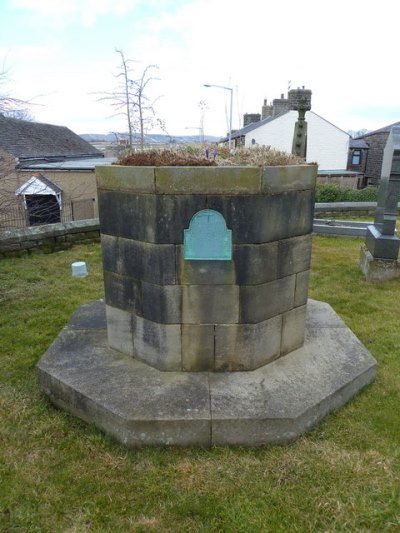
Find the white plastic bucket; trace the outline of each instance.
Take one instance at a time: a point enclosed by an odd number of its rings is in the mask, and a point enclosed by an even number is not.
[[[76,262],[72,263],[72,276],[77,277],[84,277],[88,275],[87,267],[85,262],[83,261],[78,261],[80,262]]]

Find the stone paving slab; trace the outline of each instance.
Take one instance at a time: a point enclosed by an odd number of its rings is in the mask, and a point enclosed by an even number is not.
[[[95,425],[130,448],[145,445],[169,445],[209,447],[215,445],[233,445],[260,446],[272,443],[285,443],[291,441],[324,417],[328,412],[340,408],[363,387],[373,381],[376,370],[376,361],[328,304],[309,300],[305,343],[303,347],[255,371],[230,373],[182,372],[161,372],[112,349],[107,344],[104,302],[96,302],[81,306],[37,365],[38,379],[41,388],[54,404]]]

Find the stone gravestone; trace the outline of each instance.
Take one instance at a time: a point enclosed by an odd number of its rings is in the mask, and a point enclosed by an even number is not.
[[[400,127],[393,127],[389,135],[386,146],[384,151],[378,201],[373,225],[368,226],[365,244],[361,249],[360,266],[368,281],[384,281],[400,276],[400,269],[398,259],[400,240],[396,234],[396,223],[398,207],[400,196]]]

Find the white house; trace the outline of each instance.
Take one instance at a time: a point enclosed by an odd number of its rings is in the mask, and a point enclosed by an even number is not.
[[[320,170],[346,170],[350,135],[312,111],[308,111],[305,116],[307,123],[307,162],[317,162]],[[251,124],[234,134],[235,138],[241,131],[244,136],[244,144],[249,147],[256,145],[270,146],[275,149],[291,153],[292,149],[293,137],[295,124],[298,118],[298,111],[291,110],[273,117],[268,117],[258,122]]]
[[[306,109],[305,118],[307,125],[307,163],[317,162],[319,167],[319,172],[344,171],[347,165],[350,135],[334,125],[311,110],[311,91],[302,87],[288,91],[287,99],[282,93],[281,98],[273,100],[272,104],[268,105],[266,98],[261,109],[261,114],[244,114],[244,128],[231,133],[234,146],[269,146],[274,149],[292,153],[292,148],[295,124],[298,119],[298,109]],[[228,139],[223,139],[222,142],[226,143]]]

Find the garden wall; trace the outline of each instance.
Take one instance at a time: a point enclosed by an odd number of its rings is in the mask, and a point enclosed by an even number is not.
[[[49,253],[70,248],[72,245],[99,241],[99,219],[85,220],[70,222],[37,226],[4,232],[0,236],[0,258],[18,256],[36,252],[43,253]]]

